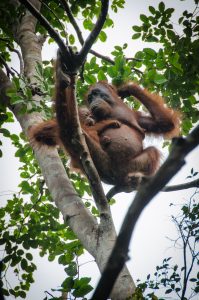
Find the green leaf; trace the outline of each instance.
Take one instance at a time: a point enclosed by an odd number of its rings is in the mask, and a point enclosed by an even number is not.
[[[114,24],[112,19],[108,18],[107,17],[105,24],[106,27],[113,27]]]
[[[153,14],[157,13],[156,12],[155,8],[153,6],[149,6],[149,11]]]
[[[33,259],[33,255],[31,253],[27,253],[26,256],[26,258],[30,261],[34,260]]]
[[[140,20],[145,23],[148,23],[148,17],[146,15],[142,14],[140,16]]]
[[[101,69],[98,73],[98,80],[107,80],[107,79],[103,71]]]
[[[190,278],[189,281],[192,282],[197,282],[197,278]]]
[[[65,254],[60,256],[58,260],[58,263],[63,265],[67,265],[67,264],[71,263],[72,259],[73,261],[74,255],[71,253],[67,253]]]
[[[95,67],[96,63],[96,57],[95,56],[91,58],[90,63],[90,67],[93,68]]]
[[[22,259],[21,262],[21,268],[25,271],[27,271],[28,264],[26,259]]]
[[[93,24],[91,20],[89,19],[85,19],[83,23],[84,28],[90,30],[90,32],[93,28]]]
[[[73,276],[77,275],[77,266],[75,262],[72,262],[68,267],[64,269],[67,274],[68,275],[72,277],[75,277]]]
[[[3,219],[4,215],[5,217],[5,212],[4,208],[0,208],[0,219]]]
[[[167,289],[165,292],[165,294],[168,294],[172,292],[172,289]]]
[[[25,252],[21,249],[19,249],[18,251],[17,249],[17,254],[18,256],[22,256],[24,253]]]
[[[167,30],[167,35],[170,40],[174,41],[176,39],[176,35],[173,30]]]
[[[28,172],[21,172],[20,177],[23,178],[29,178],[30,176]]]
[[[91,278],[85,277],[84,277],[80,279],[76,279],[74,283],[74,290],[73,295],[76,297],[80,297],[84,296],[88,293],[93,289],[88,283],[90,282]]]
[[[21,298],[25,299],[26,297],[26,293],[23,291],[19,291],[18,294]]]
[[[154,58],[158,57],[157,56],[157,54],[155,50],[151,48],[144,48],[143,51],[151,57]]]
[[[69,277],[65,279],[61,285],[64,289],[67,293],[68,292],[71,291],[72,287],[73,289],[74,281],[72,277]]]
[[[148,42],[159,42],[158,38],[154,36],[150,35],[146,38],[147,43]]]
[[[55,257],[55,255],[54,254],[50,254],[48,257],[48,261],[50,262],[54,261]]]
[[[160,74],[156,74],[154,78],[154,81],[155,83],[160,85],[168,81],[165,77],[164,75]]]
[[[85,81],[89,84],[91,85],[95,83],[96,83],[96,79],[94,75],[91,74],[87,75],[89,74],[85,74],[84,77]]]
[[[99,35],[99,39],[103,42],[105,42],[107,40],[107,36],[105,32],[103,31],[101,31]]]
[[[82,297],[89,293],[89,292],[93,290],[93,287],[89,285],[84,285],[86,286],[83,286],[73,291],[73,296],[78,297]]]
[[[141,33],[136,33],[132,35],[132,39],[137,39],[141,37]]]
[[[12,266],[10,267],[13,267],[17,265],[21,260],[21,257],[19,256],[13,256],[12,259],[12,261],[10,265]]]
[[[33,193],[34,192],[34,188],[30,186],[30,184],[26,181],[22,181],[19,185],[22,189],[22,193],[24,194]]]
[[[141,32],[142,31],[141,27],[137,26],[133,26],[132,29],[136,32]]]
[[[112,78],[116,77],[117,75],[117,71],[115,67],[116,66],[112,66],[108,68],[107,71],[108,75]]]
[[[165,8],[165,4],[162,2],[160,2],[158,7],[160,12],[164,12]]]
[[[75,39],[74,35],[70,34],[69,37],[69,41],[71,45],[74,45],[75,41]]]

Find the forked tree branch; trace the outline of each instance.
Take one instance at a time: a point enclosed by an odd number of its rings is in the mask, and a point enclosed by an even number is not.
[[[76,21],[68,4],[66,0],[60,0],[66,12],[70,22],[75,30],[76,33],[79,41],[82,46],[84,43],[84,39],[81,31]],[[89,52],[95,56],[108,62],[113,65],[116,64],[113,62],[115,61],[110,58],[111,57],[105,56],[91,49]]]
[[[48,21],[32,4],[29,0],[19,0],[19,2],[23,4],[35,17],[40,23],[48,32],[51,37],[55,40],[59,47],[66,64],[67,68],[74,73],[80,69],[84,62],[88,53],[91,49],[92,46],[100,32],[105,22],[106,18],[108,12],[109,0],[101,0],[101,11],[95,26],[94,28],[85,41],[84,41],[80,30],[78,30],[78,26],[72,15],[69,8],[67,4],[64,0],[61,0],[61,2],[68,15],[73,25],[78,31],[79,37],[82,44],[82,48],[78,54],[72,54],[70,50],[64,43],[57,32],[53,28]]]
[[[126,215],[116,242],[104,271],[96,289],[92,298],[94,300],[104,300],[108,298],[110,294],[114,284],[119,274],[128,258],[128,250],[131,237],[137,221],[143,210],[158,192],[162,190],[166,184],[182,167],[185,163],[185,156],[199,144],[199,125],[185,138],[176,138],[173,143],[172,149],[169,156],[165,162],[160,168],[156,175],[147,182],[143,184],[139,187],[138,191]]]

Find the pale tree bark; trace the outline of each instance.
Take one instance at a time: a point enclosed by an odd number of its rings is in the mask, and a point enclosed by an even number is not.
[[[52,150],[45,147],[38,149],[34,149],[35,155],[49,190],[56,205],[61,212],[66,223],[69,225],[80,240],[85,248],[95,259],[101,273],[105,266],[109,256],[113,248],[116,238],[116,234],[110,211],[106,214],[100,216],[100,225],[97,221],[91,214],[75,191],[65,171],[56,149]],[[35,34],[36,19],[27,11],[19,23],[15,32],[15,39],[21,48],[21,51],[24,63],[24,75],[29,79],[31,84],[36,84],[36,80],[34,76],[37,64],[42,62],[41,52],[43,43],[43,39]],[[125,265],[114,286],[111,296],[112,299],[121,300],[131,296],[135,289],[135,285],[131,276]],[[16,105],[15,107],[10,107],[20,124],[25,134],[31,126],[42,121],[42,114],[36,112],[29,114],[19,114],[20,106]],[[0,74],[0,96],[6,98],[5,93],[6,87],[10,86],[9,78],[1,71]],[[39,0],[32,0],[32,2],[37,9],[40,9],[41,3]],[[35,94],[34,101],[40,101],[41,97]]]

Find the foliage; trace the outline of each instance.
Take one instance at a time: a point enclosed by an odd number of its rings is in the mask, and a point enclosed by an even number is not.
[[[168,294],[173,299],[177,298],[186,300],[187,299],[191,299],[199,293],[199,272],[196,272],[197,267],[195,266],[199,264],[199,253],[198,249],[199,233],[199,205],[198,198],[199,192],[197,189],[186,204],[184,204],[181,208],[180,214],[176,216],[172,216],[172,220],[177,230],[178,236],[174,241],[174,245],[178,250],[180,252],[182,264],[181,266],[175,263],[171,257],[164,258],[162,264],[156,267],[156,271],[153,275],[149,274],[146,279],[146,281],[141,283],[139,279],[138,282],[137,289],[133,299],[156,299],[165,300]],[[144,298],[139,298],[139,295],[144,295]]]
[[[137,39],[141,37],[144,42],[160,43],[160,49],[156,51],[150,48],[146,48],[141,52],[137,52],[135,57],[141,60],[134,65],[137,67],[146,66],[146,72],[142,80],[146,86],[159,85],[159,89],[166,98],[169,98],[169,102],[173,107],[180,108],[183,113],[184,118],[183,123],[183,133],[187,134],[193,124],[197,122],[199,115],[197,107],[198,101],[196,97],[199,91],[199,82],[198,71],[199,65],[197,57],[197,54],[199,50],[199,26],[198,5],[192,13],[185,10],[178,20],[179,28],[179,32],[176,32],[176,26],[174,26],[172,20],[173,8],[166,8],[164,2],[160,2],[157,8],[149,6],[150,15],[148,16],[141,14],[139,19],[143,22],[141,26],[134,26],[132,27],[135,33],[132,37],[133,39]]]
[[[65,268],[66,278],[58,291],[71,293],[75,297],[84,297],[91,291],[90,278],[80,278],[78,270],[78,258],[84,251],[82,246],[70,228],[66,226],[60,218],[60,213],[53,203],[40,170],[34,158],[33,153],[23,133],[18,136],[6,129],[7,123],[15,121],[12,113],[7,109],[6,103],[0,102],[0,131],[5,138],[9,138],[16,149],[15,155],[21,163],[19,169],[21,180],[18,192],[8,199],[6,205],[0,208],[0,246],[4,250],[3,263],[3,278],[6,282],[5,295],[13,295],[17,297],[26,298],[26,294],[34,280],[34,272],[36,268],[31,250],[38,249],[40,256],[47,255],[49,261],[57,260]],[[196,10],[192,13],[185,11],[178,21],[182,31],[178,34],[173,27],[172,20],[173,8],[166,8],[162,1],[157,8],[149,6],[150,16],[140,15],[141,25],[134,25],[132,40],[140,38],[144,41],[155,43],[160,45],[159,51],[148,47],[138,52],[128,61],[125,54],[128,44],[114,46],[111,54],[113,63],[93,56],[85,62],[83,75],[84,81],[79,80],[77,84],[78,101],[82,102],[89,85],[94,83],[98,80],[110,80],[117,85],[127,80],[139,81],[142,85],[153,91],[160,91],[172,107],[179,108],[183,113],[183,131],[185,135],[198,120],[199,114],[197,109],[198,78],[198,64],[199,43],[198,38],[199,18],[196,14]],[[53,61],[43,61],[42,65],[38,64],[35,79],[36,84],[32,85],[25,76],[17,73],[12,77],[13,87],[7,93],[11,100],[11,105],[20,104],[21,114],[41,111],[46,119],[51,118],[53,114],[51,106],[53,95]],[[12,53],[19,50],[15,40],[15,30],[19,21],[24,14],[23,6],[15,6],[12,1],[0,1],[0,67],[5,66],[5,62],[10,62]],[[68,37],[69,44],[78,48],[77,38],[73,31],[69,36],[64,27],[70,22],[58,1],[43,1],[41,11],[53,27],[64,38]],[[148,288],[156,289],[163,285],[169,291],[181,292],[178,286],[179,268],[170,268],[167,258],[156,272],[158,283],[149,277],[145,283],[139,286],[143,292]],[[92,29],[100,9],[100,1],[96,0],[85,1],[81,0],[76,1],[70,0],[72,14],[78,19],[83,19],[83,26],[87,33]],[[79,175],[72,173],[65,167],[68,174],[77,192],[84,200],[85,204],[96,217],[99,212],[87,196],[91,194],[87,181]],[[188,219],[192,227],[196,220],[190,219],[197,216],[194,206],[189,207],[185,205],[183,212],[183,222]],[[106,29],[114,25],[109,15],[99,36],[99,40],[105,43],[107,38]],[[8,268],[12,268],[18,279],[18,283],[15,287],[11,287],[8,282],[6,276]],[[116,14],[124,5],[124,0],[112,0],[111,8]],[[134,108],[139,109],[139,104],[131,96],[128,101]],[[45,28],[38,24],[36,29],[38,34],[46,34]],[[164,276],[171,276],[172,282],[163,281]],[[60,155],[65,166],[67,162],[61,150]],[[36,95],[41,96],[42,100],[38,102],[34,101]],[[48,36],[48,43],[54,42]],[[196,235],[196,229],[192,228],[194,234]],[[198,281],[192,281],[196,285]],[[0,156],[3,155],[0,149]]]

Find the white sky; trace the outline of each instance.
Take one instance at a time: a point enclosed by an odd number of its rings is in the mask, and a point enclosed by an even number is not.
[[[172,238],[176,236],[176,232],[173,225],[170,221],[170,215],[174,213],[174,207],[168,207],[171,202],[178,204],[187,200],[192,194],[194,189],[185,191],[168,193],[160,193],[147,207],[144,211],[137,224],[135,232],[132,239],[129,255],[131,259],[128,263],[129,269],[135,279],[139,278],[144,280],[149,273],[154,273],[156,265],[161,264],[162,259],[173,255],[175,263],[180,263],[180,251],[173,248],[171,243],[165,236]],[[133,41],[130,38],[132,34],[131,26],[140,24],[139,17],[141,13],[148,14],[147,6],[151,5],[156,6],[160,2],[151,0],[133,1],[127,0],[124,10],[120,10],[117,15],[111,15],[115,23],[115,28],[107,30],[108,39],[106,43],[99,43],[93,48],[104,55],[109,55],[112,50],[113,45],[121,45],[127,42],[129,46],[125,54],[132,57],[136,52],[144,47],[154,47],[155,44],[147,44],[137,40]],[[52,291],[49,289],[58,287],[64,279],[65,273],[62,266],[55,262],[49,263],[47,258],[40,258],[36,250],[34,253],[34,259],[39,268],[35,273],[35,282],[32,286],[27,298],[28,300],[43,299],[45,290]],[[3,139],[3,151],[4,155],[0,162],[0,195],[4,192],[17,191],[17,186],[20,182],[20,178],[17,170],[19,165],[18,161],[14,156],[15,150],[8,139]],[[133,198],[133,194],[123,194],[116,195],[116,204],[112,206],[113,218],[118,231],[124,216]],[[187,164],[175,177],[172,181],[172,184],[183,183],[193,166],[196,171],[199,171],[199,165],[198,148],[187,157]],[[167,7],[176,7],[174,24],[183,10],[190,10],[193,6],[193,1],[166,0],[165,3]],[[95,264],[92,262],[81,266],[80,271],[82,276],[92,277],[92,284],[96,284],[99,277],[99,273]],[[50,59],[56,56],[57,45],[45,45],[43,55],[43,59]],[[13,133],[18,133],[20,129],[18,124],[10,124],[9,126]],[[81,262],[86,262],[92,260],[91,256],[87,255],[81,258]],[[12,285],[15,281],[14,276],[10,273],[8,279]],[[13,64],[17,65],[16,57],[13,57]],[[0,201],[3,201],[3,197],[0,196]],[[14,299],[12,296],[5,299]]]

